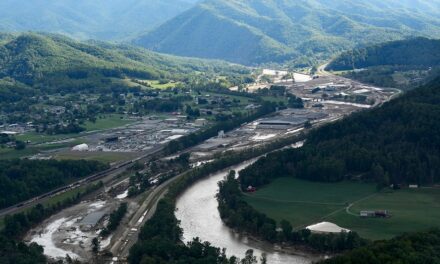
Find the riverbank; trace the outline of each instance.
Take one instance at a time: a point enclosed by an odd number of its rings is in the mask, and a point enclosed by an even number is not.
[[[271,245],[275,252],[296,256],[307,258],[312,260],[312,264],[314,262],[332,257],[335,254],[326,254],[318,251],[306,246],[298,245],[294,245],[280,244],[276,243]],[[251,234],[247,232],[239,232],[235,230],[231,230],[238,236],[245,236],[254,243],[261,246],[263,248],[267,247],[268,242]]]
[[[191,241],[193,237],[198,237],[203,241],[208,241],[214,246],[221,248],[226,248],[226,255],[231,256],[244,257],[246,250],[250,249],[254,250],[254,254],[258,256],[265,252],[268,262],[272,264],[291,263],[305,264],[321,260],[326,256],[312,254],[311,252],[303,251],[298,246],[297,248],[276,246],[252,236],[237,232],[227,227],[222,221],[217,208],[218,204],[215,197],[218,189],[217,183],[225,178],[231,169],[238,171],[253,163],[257,159],[252,159],[219,171],[199,180],[178,196],[176,204],[176,216],[183,230],[183,241],[186,243]]]
[[[194,246],[200,245],[201,240],[209,242],[207,250],[211,250],[214,248],[221,253],[223,248],[227,248],[228,254],[224,256],[223,252],[221,258],[228,258],[225,256],[232,256],[229,258],[237,260],[235,256],[244,257],[245,252],[250,248],[254,249],[255,257],[267,252],[267,257],[268,261],[275,264],[280,263],[310,264],[313,260],[298,256],[289,255],[274,251],[273,246],[264,251],[246,246],[238,251],[236,249],[241,247],[220,246],[214,243],[208,238],[198,235],[188,237],[185,232],[180,232],[186,228],[178,220],[175,215],[176,209],[176,203],[179,197],[193,186],[198,185],[219,171],[229,171],[229,167],[249,161],[273,151],[303,140],[304,134],[298,134],[278,139],[258,147],[250,148],[240,151],[232,151],[225,153],[214,161],[193,169],[175,180],[167,190],[166,195],[157,202],[157,206],[152,216],[142,228],[137,243],[131,248],[128,260],[131,263],[140,263],[141,259],[145,258],[154,259],[158,261],[172,262],[172,257],[179,252],[179,260],[188,258],[189,256],[185,254],[192,250]],[[218,220],[217,223],[223,224],[219,218],[215,198],[216,191],[212,191],[209,198],[213,204],[213,212],[217,213]],[[167,247],[165,255],[157,254],[162,250],[154,247],[159,243],[165,243]],[[229,228],[216,232],[217,235],[235,236]],[[204,221],[203,224],[208,225],[208,230],[214,230],[212,227],[213,222],[208,221]],[[207,208],[196,203],[196,206],[192,205],[189,208]],[[214,190],[217,186],[217,182],[222,179],[222,177],[213,183]],[[197,260],[204,259],[208,256],[197,256]],[[181,246],[182,238],[184,243],[189,242],[186,246]],[[198,238],[195,242],[192,238]],[[251,241],[246,238],[242,238],[247,241]],[[244,245],[238,242],[238,245]]]

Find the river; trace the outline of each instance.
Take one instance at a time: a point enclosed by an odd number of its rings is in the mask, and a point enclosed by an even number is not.
[[[188,243],[193,237],[198,237],[203,241],[209,241],[213,246],[227,249],[227,256],[233,255],[242,258],[248,249],[254,249],[254,254],[259,259],[264,251],[267,255],[267,259],[269,264],[288,263],[297,264],[310,263],[317,258],[287,254],[275,251],[271,244],[259,242],[238,234],[234,232],[226,226],[224,224],[221,219],[217,208],[218,204],[215,196],[218,191],[218,187],[217,183],[222,180],[231,169],[239,171],[252,163],[254,161],[247,161],[224,171],[216,173],[206,178],[195,183],[189,188],[178,198],[176,206],[177,207],[176,216],[181,222],[181,226],[183,230],[183,240]]]

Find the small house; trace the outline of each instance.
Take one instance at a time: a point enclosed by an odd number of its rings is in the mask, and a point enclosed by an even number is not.
[[[252,186],[248,186],[246,189],[246,192],[252,193],[256,191],[256,188]]]

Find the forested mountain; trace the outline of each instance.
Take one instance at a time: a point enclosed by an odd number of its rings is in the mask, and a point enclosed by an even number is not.
[[[120,77],[127,76],[151,79],[155,79],[167,77],[177,77],[182,74],[197,71],[209,72],[232,71],[243,71],[244,67],[233,66],[227,63],[194,59],[189,59],[157,54],[140,48],[133,48],[126,46],[117,46],[104,43],[83,43],[58,35],[52,35],[29,33],[15,36],[5,35],[0,43],[0,79],[7,77],[25,84],[32,85],[38,83],[44,83],[48,85],[64,86],[71,82],[85,81],[93,77]]]
[[[440,23],[439,12],[440,0],[403,1],[393,0],[389,1],[333,0],[232,0],[207,0],[163,24],[154,30],[137,39],[135,43],[154,50],[180,55],[210,58],[220,58],[239,63],[250,64],[269,62],[281,62],[292,60],[297,64],[308,64],[317,59],[329,58],[330,55],[360,45],[398,39],[412,35],[440,36]]]
[[[440,40],[429,39],[425,38],[414,38],[414,39],[395,41],[351,50],[343,53],[331,62],[327,67],[328,70],[349,70],[358,69],[375,66],[413,66],[417,67],[420,66],[427,67],[440,66]]]
[[[419,37],[405,40],[400,40],[373,45],[344,52],[330,62],[326,70],[342,71],[345,76],[349,78],[358,80],[364,83],[370,83],[377,86],[386,87],[396,87],[405,90],[425,84],[440,74],[440,40]]]
[[[332,182],[355,178],[359,178],[369,181],[376,181],[379,187],[389,186],[389,184],[412,184],[427,185],[439,183],[440,157],[440,78],[428,85],[409,92],[399,98],[385,104],[379,108],[354,114],[342,120],[315,130],[308,135],[306,142],[302,148],[285,150],[268,155],[240,173],[241,185],[246,186],[259,186],[268,183],[276,177],[288,176],[301,178],[314,181],[323,181]]]
[[[62,33],[79,38],[85,39],[89,38],[111,40],[120,40],[141,33],[158,25],[188,9],[199,0],[114,0],[110,1],[106,0],[65,0],[61,1],[51,0],[28,0],[24,1],[6,0],[0,1],[0,31],[20,32],[25,31],[40,31],[58,33]]]

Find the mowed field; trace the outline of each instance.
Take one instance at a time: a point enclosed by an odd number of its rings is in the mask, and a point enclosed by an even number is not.
[[[420,189],[412,190],[408,189],[396,191],[389,190],[377,192],[374,184],[364,184],[352,182],[330,183],[321,183],[304,181],[292,178],[279,178],[269,185],[252,194],[246,194],[245,199],[249,204],[261,212],[278,221],[285,219],[291,222],[295,228],[302,228],[323,221],[328,221],[357,232],[363,237],[371,239],[386,239],[405,232],[429,229],[431,227],[440,227],[440,189]],[[389,210],[393,216],[385,219],[371,218],[360,218],[358,213],[362,210]]]

